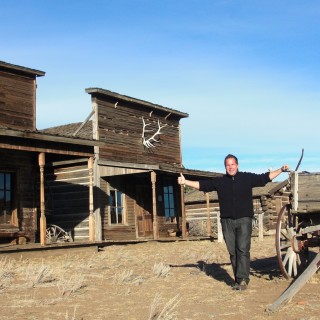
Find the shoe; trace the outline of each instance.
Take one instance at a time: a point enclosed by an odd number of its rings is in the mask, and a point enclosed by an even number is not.
[[[244,280],[243,280],[239,283],[235,283],[232,287],[233,290],[242,291],[246,290],[248,286],[247,282]]]
[[[236,281],[232,286],[232,290],[239,290],[239,285]]]

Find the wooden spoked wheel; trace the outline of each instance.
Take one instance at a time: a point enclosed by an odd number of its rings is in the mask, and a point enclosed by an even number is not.
[[[72,237],[69,234],[69,233],[64,230],[60,227],[56,225],[48,225],[47,229],[46,230],[46,238],[48,243],[52,243],[63,242],[72,241]]]
[[[297,234],[296,229],[295,220],[290,211],[290,205],[284,205],[280,211],[277,222],[276,229],[276,247],[278,263],[283,276],[287,279],[295,278],[299,274],[301,273],[301,269],[303,269],[307,263],[307,257],[308,253],[307,250],[302,250],[298,252],[293,248],[297,248]]]

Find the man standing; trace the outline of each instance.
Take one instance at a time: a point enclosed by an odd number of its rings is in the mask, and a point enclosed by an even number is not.
[[[289,166],[285,165],[274,171],[259,174],[238,171],[238,160],[236,156],[230,154],[225,157],[224,164],[227,173],[221,177],[197,181],[186,180],[182,173],[178,179],[178,183],[189,186],[204,192],[217,191],[220,208],[220,213],[223,236],[229,253],[235,279],[233,290],[245,290],[249,284],[250,262],[250,254],[252,227],[253,210],[252,193],[253,187],[260,187],[265,185],[283,172],[289,170]]]

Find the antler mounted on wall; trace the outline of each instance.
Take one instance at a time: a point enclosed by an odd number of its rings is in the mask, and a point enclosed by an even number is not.
[[[145,122],[144,118],[142,117],[143,126],[142,137],[142,144],[148,149],[155,148],[154,142],[155,143],[159,142],[159,135],[162,134],[161,129],[168,125],[166,124],[165,124],[161,126],[160,121],[159,119],[158,122],[158,129],[150,138],[146,138],[145,135],[145,133],[149,132],[153,132],[155,130],[147,130],[146,127],[151,125],[151,123],[147,124]]]

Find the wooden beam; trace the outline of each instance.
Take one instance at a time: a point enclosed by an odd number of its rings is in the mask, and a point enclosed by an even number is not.
[[[159,239],[159,232],[157,216],[156,190],[156,174],[153,170],[151,173],[152,191],[152,199],[153,209],[152,213],[153,217],[153,236],[155,240]]]
[[[94,241],[95,239],[95,223],[93,211],[94,211],[93,196],[93,159],[91,156],[88,161],[89,177],[89,241]]]
[[[65,143],[75,145],[90,146],[103,145],[103,142],[102,142],[95,140],[84,139],[71,137],[61,136],[44,133],[38,132],[33,132],[20,130],[6,129],[0,128],[0,136],[14,137],[18,138],[33,139],[41,141],[49,141],[54,142]]]
[[[210,238],[211,234],[211,226],[210,209],[210,201],[209,192],[206,192],[206,198],[207,214],[207,234]]]
[[[73,134],[72,136],[76,136],[78,133],[83,127],[90,119],[94,113],[95,112],[93,109],[89,115],[85,120]]]
[[[92,156],[92,153],[84,152],[78,152],[66,150],[62,150],[49,148],[29,147],[27,146],[13,145],[4,143],[0,143],[0,148],[7,149],[25,151],[35,152],[48,153],[58,154],[69,155],[88,157]]]
[[[41,213],[40,220],[40,242],[42,246],[46,246],[46,225],[45,206],[45,202],[44,181],[44,175],[45,157],[45,153],[40,153],[38,159],[40,170],[40,209]]]
[[[217,213],[216,218],[217,216],[217,223],[218,243],[222,243],[223,241],[223,236],[221,223],[220,218],[220,209]]]
[[[320,267],[320,252],[319,252],[302,274],[292,283],[290,287],[286,289],[278,299],[271,305],[267,307],[266,311],[270,313],[271,313],[277,310],[281,305],[290,301],[293,297],[304,285],[312,276],[314,274],[315,274]]]
[[[184,201],[184,185],[181,184],[180,186],[181,188],[181,202],[182,220],[182,238],[185,239],[187,238],[186,218],[185,206]]]
[[[263,235],[263,221],[264,213],[260,213],[262,214],[258,214],[258,220],[259,236],[259,240],[262,241],[264,236]]]

